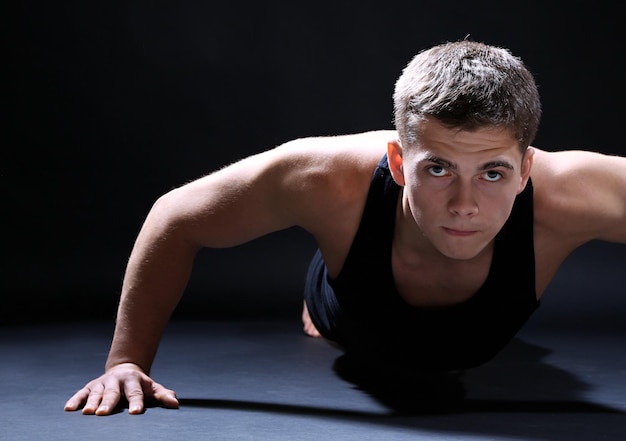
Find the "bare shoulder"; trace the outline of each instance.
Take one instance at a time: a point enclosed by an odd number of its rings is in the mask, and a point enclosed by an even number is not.
[[[387,142],[393,139],[395,132],[389,131],[376,131],[347,135],[303,138],[288,142],[268,152],[272,157],[273,164],[281,170],[280,175],[288,178],[301,180],[301,184],[323,185],[325,179],[331,179],[334,186],[342,184],[344,180],[349,182],[351,178],[365,171],[370,173],[386,151]]]
[[[321,160],[323,164],[329,161],[327,165],[340,166],[344,165],[350,168],[362,166],[371,166],[373,160],[376,164],[386,151],[388,142],[397,138],[396,132],[389,130],[380,130],[360,133],[343,135],[300,138],[283,144],[275,149],[275,153],[282,153],[287,155],[287,161],[290,157],[296,160],[309,159],[316,162]]]
[[[388,141],[393,139],[395,132],[389,131],[377,131],[357,134],[336,136],[304,138],[289,142],[275,149],[272,153],[274,157],[274,166],[279,171],[278,175],[289,182],[287,188],[291,189],[324,192],[329,191],[334,194],[323,194],[328,196],[340,197],[357,189],[364,179],[368,182],[375,167],[386,151]]]
[[[310,232],[322,247],[328,248],[328,253],[342,255],[346,238],[358,227],[359,207],[364,204],[373,170],[386,149],[389,136],[392,140],[395,133],[382,131],[343,136],[299,139],[248,157],[173,190],[164,195],[155,203],[150,216],[158,225],[169,225],[169,230],[184,234],[188,242],[201,247],[230,247],[282,229],[298,226]]]
[[[536,149],[531,175],[535,189],[535,210],[536,228],[553,236],[573,248],[594,239],[626,243],[626,158],[581,150],[550,152]]]
[[[274,175],[281,179],[279,185],[283,199],[281,205],[295,217],[293,223],[302,227],[313,234],[325,255],[330,270],[336,255],[337,265],[340,266],[358,226],[374,169],[386,151],[388,142],[398,137],[394,131],[375,131],[356,134],[326,137],[303,138],[285,144],[277,148],[271,153],[275,158],[273,162]]]

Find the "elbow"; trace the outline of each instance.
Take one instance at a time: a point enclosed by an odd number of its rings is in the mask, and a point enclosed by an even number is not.
[[[163,239],[173,239],[193,245],[189,231],[188,219],[185,217],[184,205],[179,191],[175,189],[159,197],[153,204],[145,221],[144,228]]]
[[[148,214],[147,220],[163,226],[175,226],[177,223],[176,206],[178,205],[176,201],[176,190],[173,190],[159,197],[153,204]]]

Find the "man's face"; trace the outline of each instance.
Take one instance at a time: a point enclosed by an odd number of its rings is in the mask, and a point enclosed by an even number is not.
[[[400,148],[402,168],[396,171],[403,186],[403,220],[412,221],[415,231],[410,234],[415,246],[427,250],[436,251],[450,258],[463,260],[474,258],[490,244],[509,216],[516,195],[524,189],[529,175],[532,162],[532,150],[526,153],[523,160],[516,140],[509,131],[491,127],[483,128],[470,132],[447,128],[435,120],[429,119],[423,123],[417,145],[404,149]]]

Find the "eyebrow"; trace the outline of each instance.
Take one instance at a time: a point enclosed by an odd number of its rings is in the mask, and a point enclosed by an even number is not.
[[[514,170],[514,166],[507,161],[501,160],[496,160],[485,163],[478,168],[481,171],[499,167],[508,168],[506,169]],[[455,171],[458,167],[453,163],[449,161],[439,157],[432,155],[430,155],[425,158],[425,160],[442,166],[448,168]]]

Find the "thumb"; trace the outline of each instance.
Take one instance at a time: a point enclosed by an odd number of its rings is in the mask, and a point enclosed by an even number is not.
[[[166,388],[158,383],[153,383],[153,398],[160,402],[164,407],[169,408],[175,409],[179,408],[179,402],[174,391]]]

